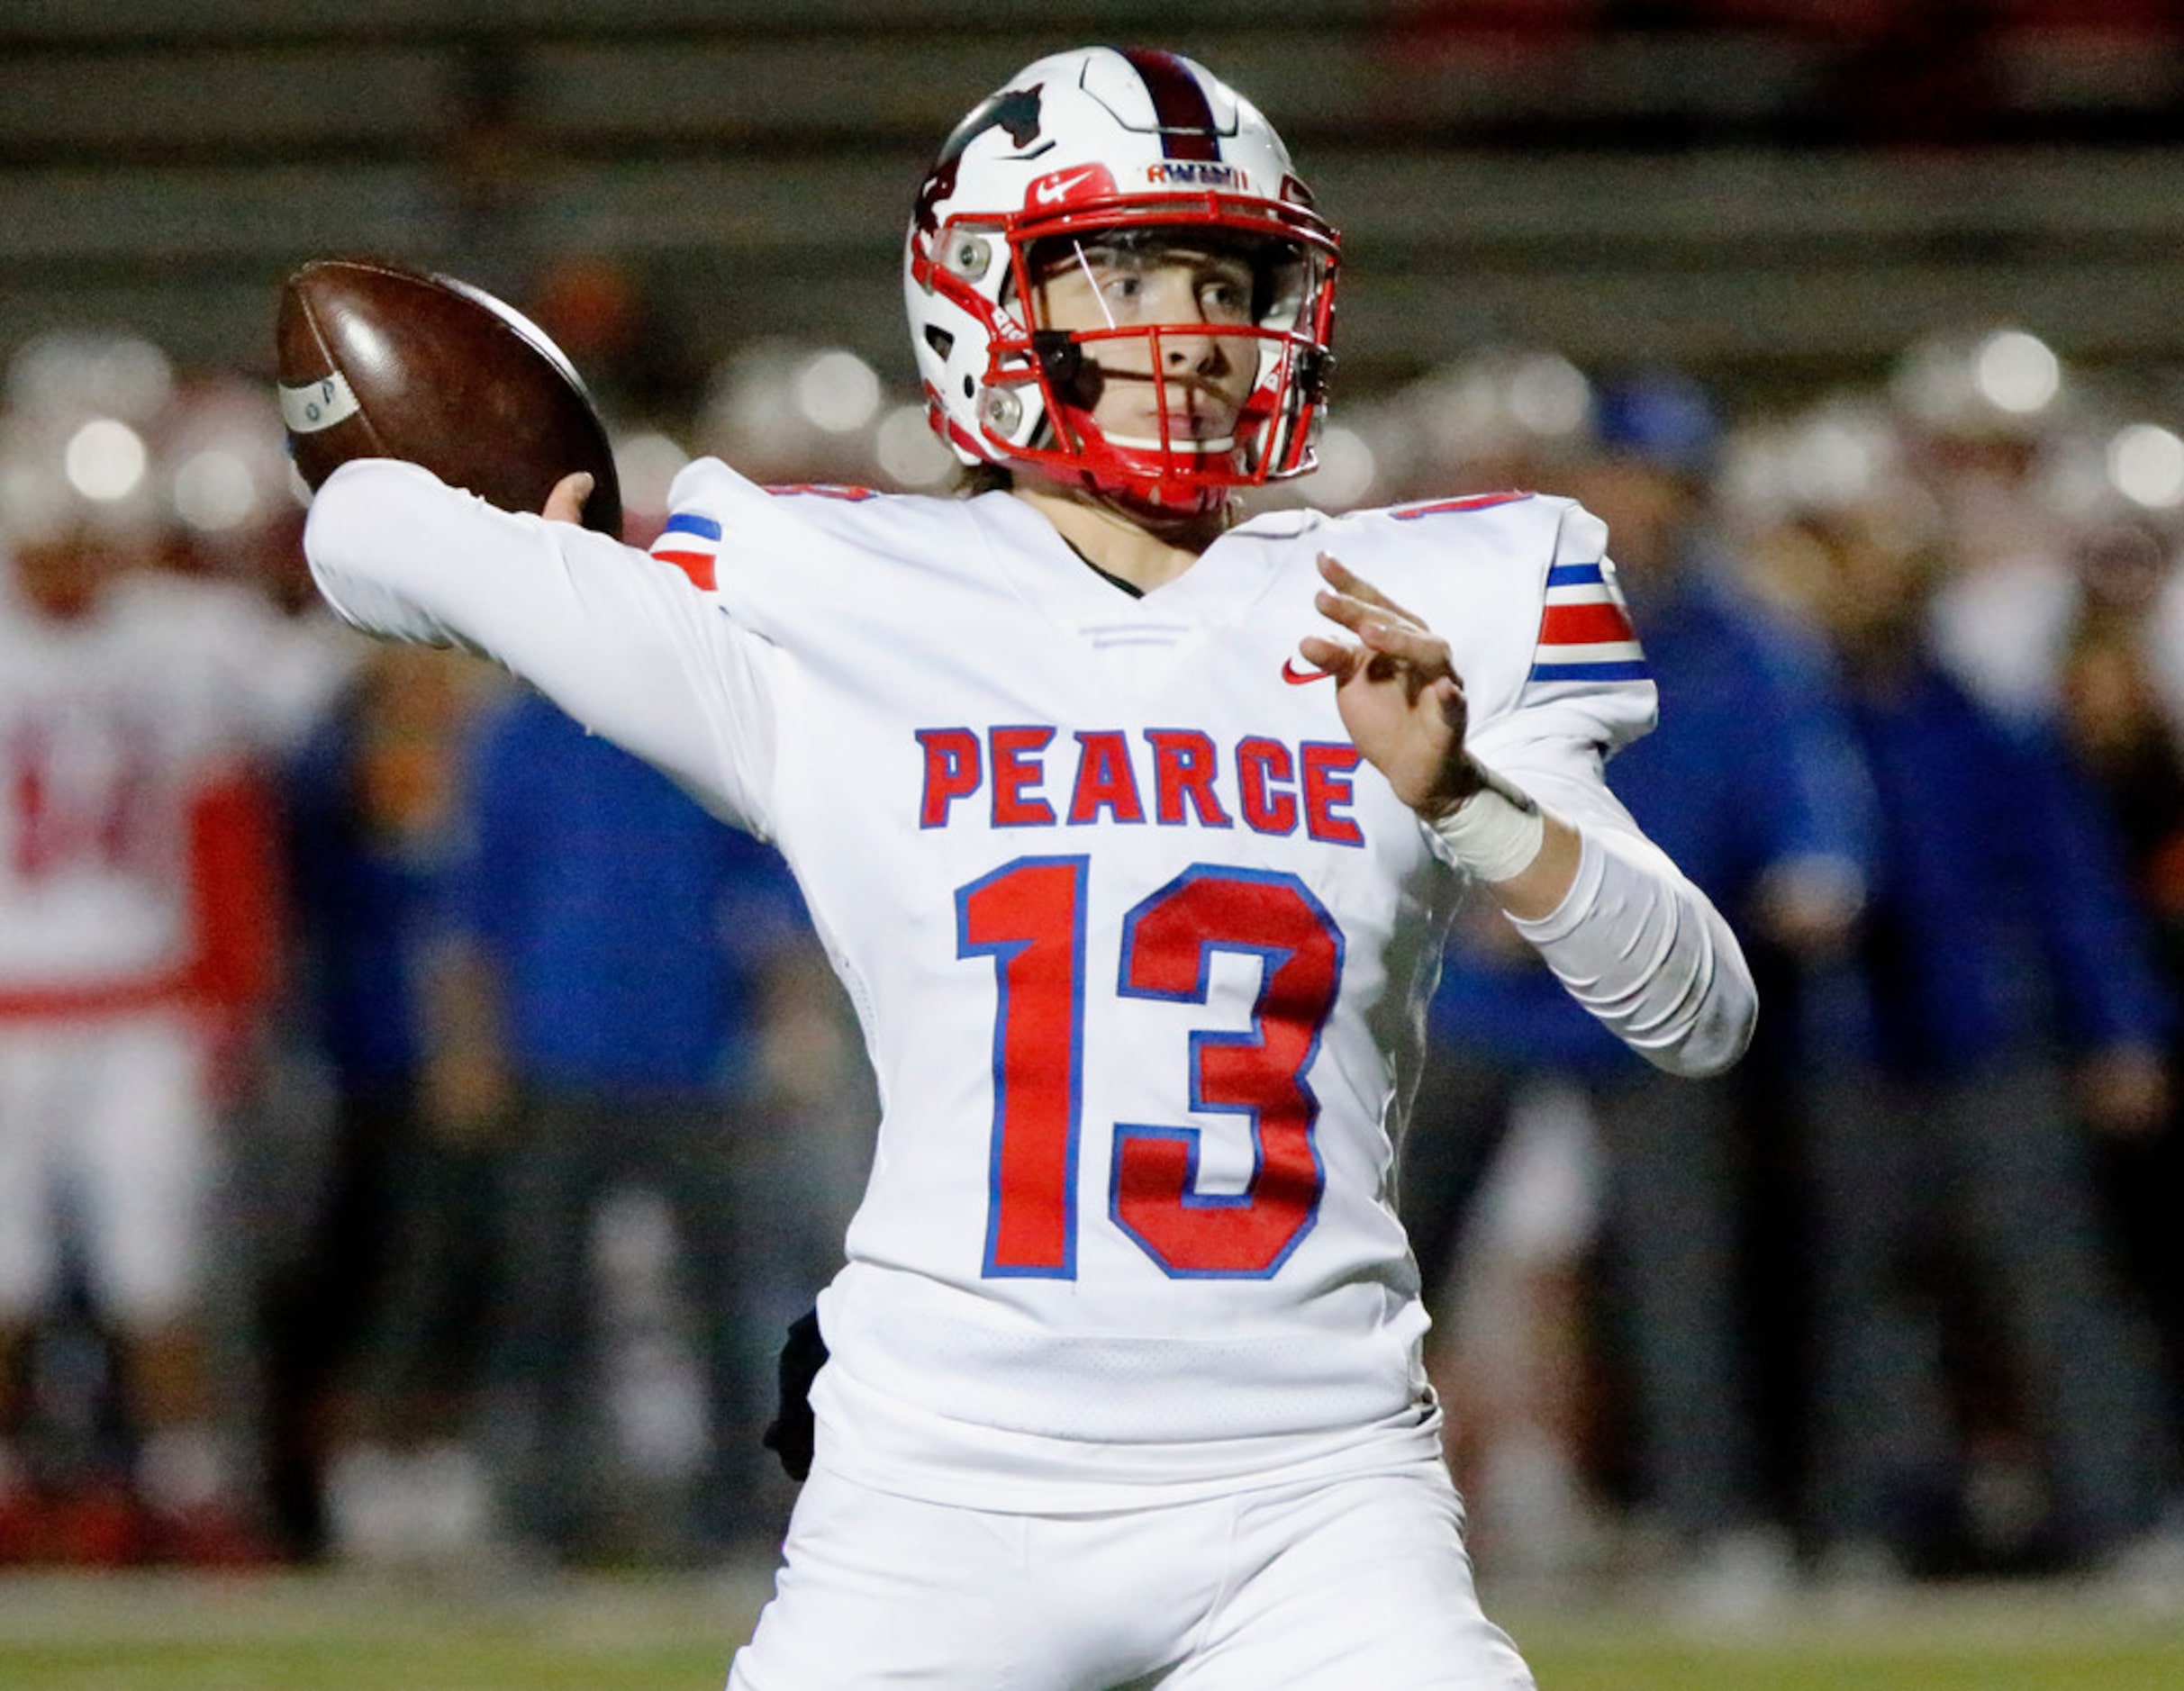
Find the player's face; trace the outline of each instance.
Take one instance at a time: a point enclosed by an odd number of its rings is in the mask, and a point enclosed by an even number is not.
[[[1101,371],[1091,414],[1110,441],[1228,442],[1256,375],[1256,344],[1251,337],[1208,331],[1252,327],[1257,279],[1250,258],[1183,240],[1109,244],[1087,238],[1043,255],[1035,277],[1039,327],[1074,332],[1158,330],[1158,334],[1127,333],[1085,342],[1085,355]]]

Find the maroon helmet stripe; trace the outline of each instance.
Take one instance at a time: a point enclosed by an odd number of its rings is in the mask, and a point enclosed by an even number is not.
[[[1219,158],[1214,115],[1198,80],[1175,54],[1156,50],[1128,49],[1121,53],[1141,77],[1152,99],[1166,158],[1217,161]]]

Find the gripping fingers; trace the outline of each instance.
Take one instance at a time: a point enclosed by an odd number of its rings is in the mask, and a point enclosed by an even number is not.
[[[1421,683],[1454,674],[1446,643],[1424,628],[1391,623],[1377,618],[1368,620],[1359,630],[1360,638],[1369,650],[1405,665]]]
[[[1372,629],[1392,629],[1405,626],[1399,613],[1391,612],[1389,608],[1347,593],[1323,588],[1316,596],[1315,604],[1322,614],[1363,638]]]
[[[1370,651],[1430,671],[1447,672],[1450,666],[1445,642],[1413,619],[1408,620],[1398,608],[1373,603],[1343,593],[1323,590],[1317,597],[1317,608],[1330,619],[1351,630]]]
[[[579,472],[561,478],[550,492],[541,512],[548,520],[574,523],[581,523],[583,507],[594,489],[594,478],[587,472]]]
[[[1323,553],[1318,556],[1322,577],[1340,594],[1381,610],[1396,620],[1421,628],[1425,627],[1423,619],[1395,602],[1371,583],[1357,575],[1330,555]]]
[[[1363,659],[1361,648],[1354,645],[1315,635],[1308,635],[1301,638],[1299,644],[1300,654],[1307,663],[1338,678],[1348,675],[1353,665]]]

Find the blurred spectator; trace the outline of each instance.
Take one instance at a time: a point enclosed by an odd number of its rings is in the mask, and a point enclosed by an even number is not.
[[[151,445],[163,502],[173,517],[165,538],[166,562],[179,573],[224,580],[247,588],[290,615],[326,621],[330,615],[309,576],[301,545],[307,495],[288,453],[285,428],[271,385],[228,371],[197,371],[183,375]]]
[[[721,363],[710,378],[699,417],[700,448],[722,457],[753,480],[772,484],[826,482],[864,484],[875,479],[875,426],[881,420],[884,394],[878,375],[863,357],[847,348],[769,339],[746,343]]]
[[[302,734],[340,677],[344,648],[319,625],[287,623],[244,591],[147,571],[165,517],[150,446],[172,389],[158,350],[124,337],[69,337],[33,344],[10,366],[9,410],[0,420],[9,558],[0,574],[0,1560],[51,1554],[227,1561],[258,1554],[249,1473],[213,1367],[206,1305],[213,1257],[208,1207],[223,1159],[217,1136],[222,1061],[242,1047],[236,1016],[262,989],[267,954],[259,907],[236,885],[263,864],[261,821],[248,778],[252,758]],[[117,1351],[131,1438],[125,1473],[41,1474],[20,1380],[35,1324],[75,1261]],[[59,1513],[40,1507],[47,1479],[77,1493]]]
[[[2071,393],[2062,364],[2044,342],[2021,328],[2006,325],[1932,335],[1908,348],[1893,372],[1890,391],[1902,436],[1904,466],[1935,503],[1948,568],[1925,595],[1936,655],[1989,710],[2013,722],[2034,723],[2053,719],[2061,658],[2079,585],[2069,557],[2069,529],[2050,494],[2053,445]]]
[[[286,773],[290,879],[299,918],[299,984],[304,1017],[331,1085],[331,1106],[304,1222],[261,1289],[270,1496],[276,1526],[294,1552],[383,1559],[462,1543],[482,1530],[483,1488],[460,1447],[480,1365],[492,1210],[488,1158],[468,1122],[437,1119],[425,1108],[425,1008],[458,814],[461,744],[489,672],[412,648],[386,647],[374,653]]]
[[[776,1132],[754,1084],[770,971],[810,971],[812,952],[800,902],[773,853],[713,820],[657,773],[582,728],[541,698],[524,692],[487,724],[477,747],[470,800],[469,867],[458,908],[466,944],[452,1058],[483,1108],[499,1092],[514,1108],[515,1135],[503,1162],[495,1347],[485,1433],[498,1463],[508,1525],[522,1545],[557,1559],[615,1552],[706,1556],[777,1533],[757,1434],[771,1407],[772,1326],[752,1332],[751,1290],[766,1197],[746,1185],[750,1143]],[[603,1325],[590,1264],[603,1207],[621,1188],[655,1191],[670,1213],[702,1386],[695,1406],[695,1476],[687,1496],[645,1497],[652,1518],[630,1522],[631,1481],[609,1437]]]
[[[2158,651],[2152,639],[2156,615],[2180,576],[2165,532],[2143,519],[2099,522],[2081,536],[2075,555],[2084,591],[2063,663],[2062,730],[2116,824],[2136,891],[2153,925],[2158,961],[2174,1001],[2184,998],[2184,728],[2165,710],[2157,683]],[[2136,1287],[2150,1301],[2162,1334],[2174,1423],[2184,1426],[2184,1241],[2175,1219],[2184,1209],[2184,1126],[2172,1096],[2167,1117],[2143,1133],[2105,1136],[2099,1147],[2104,1180]],[[2171,1028],[2170,1072],[2184,1063],[2184,1046]]]
[[[1859,738],[1879,791],[1884,851],[1864,935],[1878,1055],[1894,1081],[1892,1108],[1817,1115],[1810,1125],[1817,1252],[1816,1429],[1809,1491],[1825,1569],[1853,1582],[1892,1578],[1949,1545],[1953,1524],[1935,1514],[1963,1508],[1973,1453],[1957,1406],[1973,1379],[1945,1365],[1944,1312],[1962,1298],[1967,1269],[1980,1332],[1995,1335],[2004,1410],[1987,1403],[1982,1433],[2020,1425],[2035,1449],[2052,1555],[2129,1580],[2178,1585],[2178,1545],[2161,1530],[2177,1480],[2143,1324],[2115,1280],[2080,1128],[2141,1133],[2166,1108],[2167,1009],[2099,814],[2053,741],[2030,729],[2006,731],[1938,664],[1927,636],[1928,599],[1941,580],[1936,528],[1921,502],[1884,490],[1781,528],[1765,545],[1808,551],[1816,567],[1776,573],[1808,582],[1851,685]],[[2065,1065],[2080,1083],[2074,1108]]]
[[[1589,443],[1595,399],[1590,381],[1568,358],[1546,347],[1494,346],[1426,374],[1394,397],[1390,458],[1407,444],[1415,461],[1392,461],[1387,468],[1400,498],[1421,498],[1518,488],[1560,491],[1567,467]]]
[[[1689,1599],[1700,1613],[1743,1610],[1780,1592],[1790,1576],[1787,1538],[1767,1529],[1738,1280],[1743,1187],[1737,1086],[1674,1080],[1646,1068],[1563,1007],[1553,982],[1509,947],[1467,931],[1454,946],[1432,1013],[1434,1048],[1404,1156],[1405,1211],[1430,1286],[1443,1272],[1485,1164],[1527,1077],[1558,1073],[1581,1081],[1601,1143],[1613,1377],[1627,1387],[1635,1488],[1643,1520],[1667,1537]],[[1837,700],[1816,656],[1740,597],[1715,553],[1705,518],[1717,427],[1708,396],[1682,377],[1656,372],[1609,386],[1598,395],[1593,450],[1569,472],[1566,487],[1609,523],[1615,561],[1664,703],[1661,726],[1610,765],[1609,782],[1640,823],[1734,918],[1796,954],[1839,949],[1856,917],[1866,874],[1865,789]]]

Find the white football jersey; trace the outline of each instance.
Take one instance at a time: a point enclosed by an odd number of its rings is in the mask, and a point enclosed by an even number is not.
[[[337,682],[354,640],[323,619],[314,633],[288,623],[240,589],[159,575],[129,576],[113,584],[86,617],[63,622],[41,615],[22,600],[0,565],[0,1014],[136,1002],[168,989],[193,950],[186,827],[191,803],[224,759],[298,732]]]
[[[308,546],[327,596],[365,627],[484,648],[785,853],[861,1017],[884,1107],[871,1180],[820,1316],[832,1357],[816,1388],[826,1460],[884,1488],[994,1506],[998,1485],[1031,1509],[1186,1495],[1246,1476],[1416,1459],[1436,1424],[1418,1361],[1426,1315],[1391,1194],[1396,1138],[1422,1045],[1422,1008],[1462,881],[1345,732],[1332,681],[1301,664],[1298,639],[1319,629],[1317,556],[1329,552],[1452,640],[1480,758],[1581,827],[1635,831],[1599,781],[1602,755],[1650,725],[1655,703],[1593,519],[1566,501],[1518,494],[1344,516],[1274,512],[1227,532],[1179,579],[1135,599],[1093,572],[1033,508],[1004,493],[961,502],[820,489],[763,491],[711,460],[687,468],[651,562],[572,528],[495,513],[403,465],[350,466],[322,492]]]

